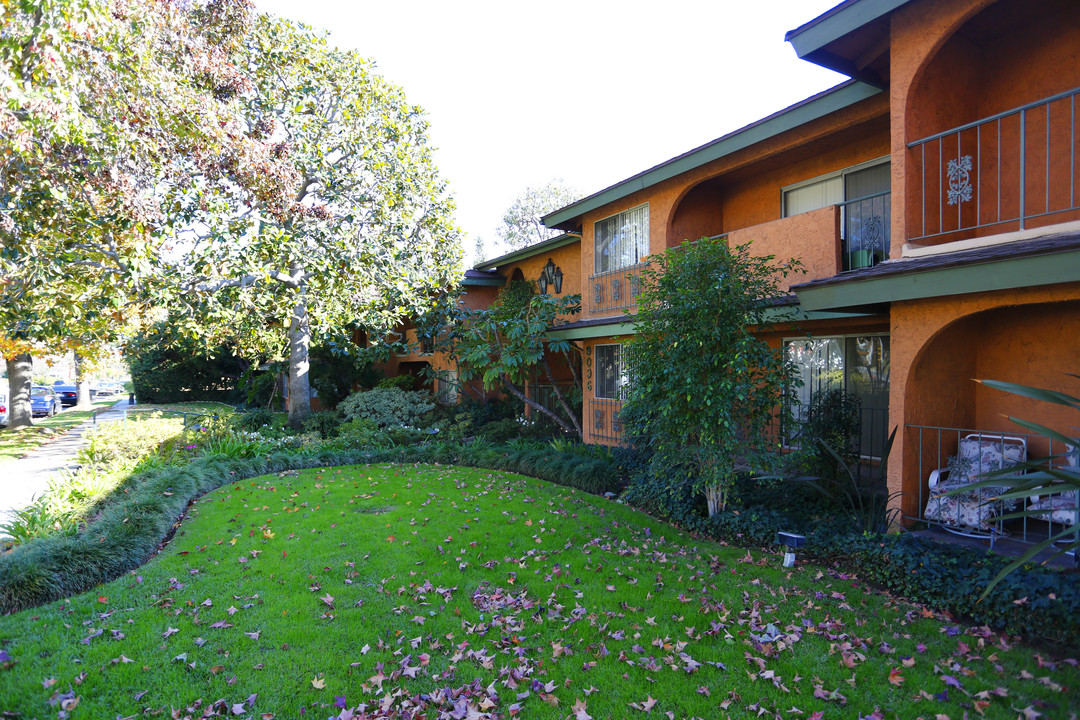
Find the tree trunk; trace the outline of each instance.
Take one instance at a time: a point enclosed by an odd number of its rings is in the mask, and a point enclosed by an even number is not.
[[[7,363],[9,391],[8,404],[9,413],[8,418],[8,429],[12,430],[32,426],[31,390],[32,384],[32,357],[28,354],[21,354],[6,359]]]
[[[545,407],[529,398],[518,388],[514,385],[506,374],[501,375],[504,385],[510,393],[523,402],[531,408],[548,416],[561,428],[568,433],[574,433],[575,429],[568,424],[561,418]],[[576,433],[581,437],[580,429]]]
[[[74,355],[75,365],[75,378],[77,393],[77,403],[76,408],[83,410],[91,409],[93,405],[90,393],[90,387],[88,375],[88,362],[77,351]]]
[[[542,357],[542,365],[546,375],[561,406],[573,424],[575,432],[581,440],[584,440],[584,434],[578,419],[569,405],[555,380],[545,353]]]
[[[310,402],[310,384],[309,365],[310,343],[310,321],[307,310],[304,289],[301,288],[298,302],[294,309],[289,328],[289,405],[288,420],[289,426],[295,430],[300,429],[303,422],[311,413]]]
[[[710,517],[725,509],[726,505],[726,489],[718,485],[708,487],[705,491],[708,507],[708,514]]]

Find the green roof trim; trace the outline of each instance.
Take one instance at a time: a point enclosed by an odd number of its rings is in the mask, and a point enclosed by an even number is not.
[[[805,58],[818,50],[867,24],[885,16],[911,0],[848,0],[799,27],[786,33],[785,40],[792,44],[799,58]]]
[[[630,335],[636,334],[636,325],[632,322],[618,322],[610,324],[598,325],[561,330],[556,329],[549,332],[553,337],[570,340],[591,339],[604,337]]]
[[[770,323],[785,322],[805,322],[840,319],[862,316],[872,316],[874,312],[843,312],[809,311],[800,306],[769,308],[765,313],[765,320]]]
[[[849,81],[809,98],[756,122],[620,182],[610,187],[542,217],[541,220],[546,227],[557,227],[591,211],[743,149],[855,104],[883,92],[879,88],[857,81]]]
[[[502,276],[478,278],[479,277],[469,277],[467,276],[462,280],[461,285],[466,286],[480,286],[503,287],[506,283],[506,278]]]
[[[1080,248],[1062,252],[1002,259],[995,261],[901,273],[812,287],[795,287],[801,306],[810,311],[838,311],[878,306],[882,303],[1038,286],[1080,281]]]
[[[524,259],[560,248],[581,240],[580,236],[572,233],[564,233],[553,238],[503,255],[494,259],[485,261],[474,266],[475,270],[491,270]]]

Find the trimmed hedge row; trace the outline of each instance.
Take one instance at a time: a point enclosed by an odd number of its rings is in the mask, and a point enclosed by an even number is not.
[[[687,511],[671,519],[688,531],[745,545],[772,547],[778,530],[797,532],[806,536],[806,544],[798,550],[800,557],[823,563],[834,563],[857,572],[860,579],[911,601],[942,609],[985,625],[1030,638],[1038,638],[1080,649],[1080,573],[1055,570],[1033,564],[1017,570],[1002,580],[984,600],[978,601],[985,588],[1012,559],[960,546],[955,546],[907,533],[895,534],[861,533],[839,521],[811,522],[769,508],[753,507],[706,517]]]
[[[227,483],[287,470],[326,466],[394,462],[444,463],[516,472],[595,493],[616,489],[610,464],[594,459],[558,454],[552,451],[457,447],[433,444],[402,450],[366,451],[278,452],[256,459],[201,457],[186,465],[152,469],[133,476],[104,504],[102,512],[89,526],[72,536],[53,536],[31,540],[0,557],[0,612],[8,613],[75,595],[114,579],[146,562],[175,528],[190,501]]]

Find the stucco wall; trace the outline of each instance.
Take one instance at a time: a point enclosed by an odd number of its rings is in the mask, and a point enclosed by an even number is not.
[[[996,222],[1019,215],[1020,130],[1018,116],[1001,122],[1002,140],[999,146],[996,126],[988,126],[980,136],[973,131],[963,134],[959,148],[953,135],[942,147],[934,143],[909,149],[906,144],[1080,86],[1080,5],[1067,2],[1047,2],[1035,10],[1018,0],[1008,0],[995,4],[985,0],[921,0],[897,10],[891,23],[891,76],[893,187],[894,214],[892,239],[895,258],[903,241],[923,235]],[[1045,113],[1028,113],[1025,200],[1026,214],[1069,207],[1071,182],[1071,107],[1067,102],[1055,108],[1050,121],[1051,150],[1047,161]],[[946,205],[941,169],[959,154],[973,157],[971,180],[978,198],[964,204]],[[1016,222],[919,240],[926,245],[1019,229]],[[1028,220],[1028,228],[1077,219],[1075,211]]]
[[[824,208],[734,231],[728,235],[728,242],[733,246],[751,243],[751,253],[759,257],[773,256],[779,261],[797,257],[801,262],[803,272],[790,274],[787,278],[779,278],[780,288],[785,292],[794,284],[835,275],[841,268],[841,257],[839,243],[840,212],[838,205]]]
[[[890,417],[893,424],[932,426],[1015,432],[1019,429],[1003,415],[1011,415],[1040,422],[1066,432],[1078,422],[1073,412],[979,387],[973,379],[995,379],[1068,391],[1077,389],[1064,373],[1076,371],[1076,338],[1080,337],[1080,282],[1060,285],[893,303],[891,310],[891,366]],[[903,506],[906,514],[919,515],[919,488],[926,482],[927,467],[919,468],[918,432],[902,428],[893,449],[894,462],[889,465],[889,491],[904,491]],[[924,442],[924,455],[931,450]]]

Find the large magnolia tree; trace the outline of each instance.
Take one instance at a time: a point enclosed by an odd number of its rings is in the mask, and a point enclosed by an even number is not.
[[[250,354],[287,356],[289,368],[290,423],[296,427],[309,412],[309,355],[312,339],[348,342],[347,325],[382,331],[422,311],[461,274],[458,234],[451,221],[453,205],[433,164],[422,110],[408,103],[402,91],[375,74],[371,63],[355,53],[332,48],[324,37],[292,23],[262,16],[233,58],[252,83],[242,96],[245,136],[265,146],[275,174],[263,177],[237,157],[224,157],[205,184],[183,188],[175,196],[192,230],[176,238],[183,255],[174,265],[191,302],[180,316],[190,330],[232,340]]]
[[[91,352],[112,337],[120,321],[136,312],[154,286],[164,236],[159,230],[173,220],[171,196],[204,182],[226,156],[249,168],[267,156],[265,144],[238,132],[239,95],[247,89],[244,77],[229,59],[245,36],[252,17],[248,0],[182,3],[141,0],[24,0],[0,5],[0,91],[5,99],[0,114],[0,349],[16,371],[10,377],[13,417],[29,420],[29,351],[56,352],[75,346]]]

